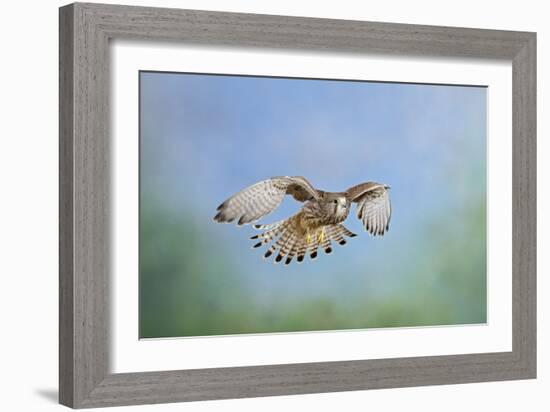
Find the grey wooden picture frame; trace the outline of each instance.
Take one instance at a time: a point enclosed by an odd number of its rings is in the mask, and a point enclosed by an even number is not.
[[[60,8],[59,22],[60,36],[60,198],[59,403],[76,408],[297,394],[536,378],[536,33],[308,18],[95,4],[76,3]],[[114,374],[109,372],[109,180],[109,43],[111,39],[136,39],[179,42],[201,45],[220,45],[359,53],[374,53],[500,59],[512,62],[513,80],[513,257],[513,346],[510,352],[239,367]]]

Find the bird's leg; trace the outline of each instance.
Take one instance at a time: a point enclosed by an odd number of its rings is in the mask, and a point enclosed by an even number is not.
[[[323,226],[320,230],[318,234],[318,241],[319,243],[323,243],[325,241],[326,235],[325,231],[325,227]]]
[[[312,242],[312,236],[311,236],[309,228],[306,231],[306,243],[308,244]]]

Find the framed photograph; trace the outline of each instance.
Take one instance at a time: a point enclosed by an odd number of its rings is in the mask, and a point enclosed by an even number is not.
[[[77,408],[536,378],[536,37],[535,33],[77,3],[60,8],[60,403]]]

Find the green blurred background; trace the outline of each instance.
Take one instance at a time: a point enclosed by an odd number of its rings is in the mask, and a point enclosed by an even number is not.
[[[140,72],[140,338],[394,327],[486,323],[486,269],[485,88],[385,83],[328,81]],[[385,237],[369,238],[352,212],[345,225],[360,235],[343,247],[336,246],[332,255],[286,267],[263,260],[261,251],[251,250],[253,229],[213,223],[216,206],[235,192],[255,182],[276,175],[304,175],[321,189],[339,191],[360,182],[372,180],[390,184],[393,210],[390,232]],[[272,222],[296,212],[301,205],[287,198],[279,210],[261,221]]]

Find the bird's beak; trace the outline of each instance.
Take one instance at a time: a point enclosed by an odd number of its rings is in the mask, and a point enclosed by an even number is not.
[[[384,188],[386,189],[390,189],[392,188],[388,185],[384,185]]]

